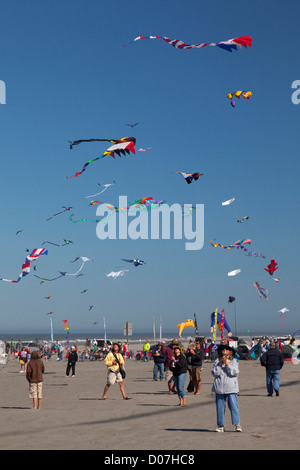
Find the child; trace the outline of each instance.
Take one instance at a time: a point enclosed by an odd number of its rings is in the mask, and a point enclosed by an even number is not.
[[[216,393],[217,425],[216,432],[224,432],[225,405],[227,400],[231,416],[232,423],[235,427],[235,431],[241,432],[242,430],[240,423],[238,400],[237,395],[239,391],[238,382],[239,366],[237,360],[233,358],[234,349],[226,345],[223,345],[219,358],[215,360],[211,373],[214,377],[214,381],[212,391]]]
[[[43,374],[45,371],[44,363],[39,359],[39,355],[38,351],[32,351],[31,359],[28,363],[26,373],[26,377],[29,383],[29,398],[33,398],[33,409],[40,409],[42,400],[42,390]]]

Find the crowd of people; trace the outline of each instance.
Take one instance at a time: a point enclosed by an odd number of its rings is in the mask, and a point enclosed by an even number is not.
[[[135,357],[145,362],[153,361],[152,381],[166,381],[168,394],[177,394],[179,399],[178,406],[186,407],[186,394],[200,395],[202,380],[203,362],[212,362],[211,373],[214,379],[212,389],[215,395],[217,422],[217,432],[224,432],[224,422],[226,402],[230,411],[232,424],[237,432],[242,432],[240,421],[238,398],[239,390],[238,379],[240,358],[230,338],[223,338],[219,344],[212,342],[207,342],[206,338],[196,337],[194,341],[190,340],[189,344],[185,347],[175,338],[168,344],[163,340],[151,346],[147,339],[143,346],[142,357]],[[85,348],[79,352],[76,344],[63,346],[58,340],[53,344],[43,344],[39,349],[32,352],[19,341],[16,345],[12,342],[8,345],[11,353],[19,360],[21,368],[20,372],[26,374],[30,389],[30,396],[33,400],[33,408],[41,408],[43,374],[45,370],[44,362],[53,356],[57,356],[57,361],[67,359],[66,377],[75,377],[76,362],[95,359],[103,361],[107,368],[107,377],[102,396],[102,400],[108,400],[107,393],[111,386],[118,382],[123,399],[130,400],[125,391],[124,382],[126,375],[125,366],[127,358],[133,358],[133,353],[129,349],[129,345],[116,342],[99,346],[97,341],[86,340]],[[284,364],[282,349],[284,345],[295,345],[295,338],[289,338],[284,341],[272,338],[260,338],[256,340],[253,337],[250,349],[260,343],[261,348],[260,363],[266,370],[266,378],[267,396],[279,396],[280,382],[280,371]]]

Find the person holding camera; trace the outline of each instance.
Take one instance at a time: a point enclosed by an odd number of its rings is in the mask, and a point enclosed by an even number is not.
[[[238,394],[239,390],[238,381],[239,368],[238,361],[234,357],[234,350],[225,344],[220,353],[219,358],[215,360],[211,373],[214,377],[214,381],[212,390],[216,395],[217,427],[216,432],[224,432],[225,412],[226,400],[231,414],[231,419],[232,423],[235,427],[235,431],[240,432],[242,431],[240,421],[238,399]]]

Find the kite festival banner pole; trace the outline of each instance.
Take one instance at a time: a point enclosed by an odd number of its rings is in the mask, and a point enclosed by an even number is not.
[[[194,313],[194,319],[195,331],[195,335],[197,336],[199,335],[197,321],[196,317],[196,313]]]
[[[162,340],[162,315],[160,318],[160,343]]]
[[[107,342],[106,327],[105,318],[106,317],[103,317],[104,327],[104,337],[105,345]]]
[[[53,331],[53,323],[51,315],[50,318],[50,334],[52,344],[54,342]]]
[[[237,330],[236,315],[236,301],[234,302],[234,306],[235,320],[235,336],[237,336]]]
[[[154,343],[156,343],[156,339],[155,326],[155,317],[153,314],[153,333]]]

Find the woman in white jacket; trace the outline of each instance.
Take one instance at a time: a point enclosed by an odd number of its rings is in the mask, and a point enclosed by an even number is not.
[[[241,432],[242,430],[240,425],[239,408],[237,395],[239,391],[238,381],[239,367],[237,360],[233,356],[233,349],[228,346],[224,346],[224,347],[219,358],[215,361],[211,372],[214,377],[214,381],[212,390],[216,395],[217,425],[216,432],[224,432],[225,405],[227,400],[229,409],[231,413],[231,419],[236,431]]]

